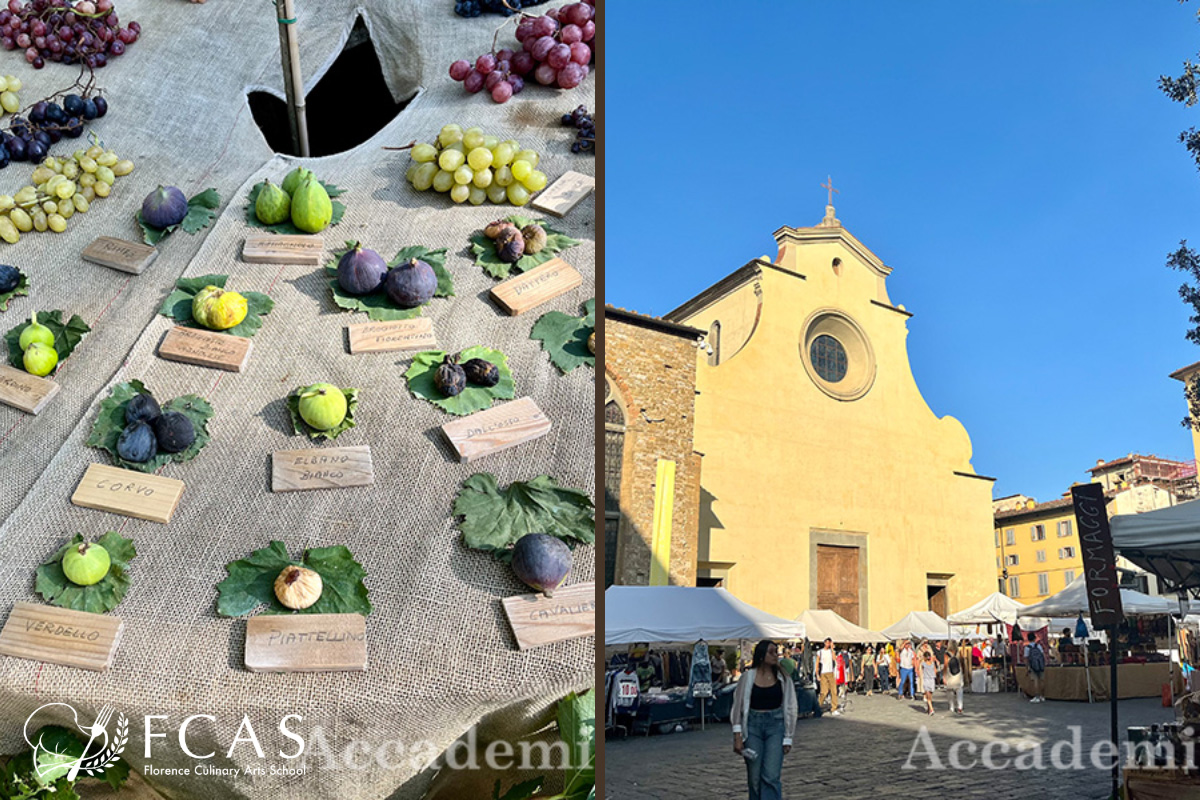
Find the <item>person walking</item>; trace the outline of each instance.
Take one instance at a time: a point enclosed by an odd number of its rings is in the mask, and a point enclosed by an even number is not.
[[[951,712],[957,714],[963,714],[964,671],[961,651],[952,647],[947,649],[944,658],[943,684],[948,697]]]
[[[773,641],[763,640],[755,646],[751,665],[739,680],[732,702],[731,719],[734,736],[733,751],[746,760],[749,800],[782,800],[781,774],[783,757],[790,752],[797,716],[797,699],[792,681],[779,667],[779,648]]]
[[[887,647],[881,645],[876,656],[876,663],[877,673],[879,681],[880,693],[885,695],[890,692],[890,681],[891,673],[895,668],[892,657],[890,655]]]
[[[1028,643],[1025,647],[1023,653],[1032,684],[1031,689],[1033,695],[1030,702],[1035,703],[1045,702],[1044,691],[1044,675],[1046,664],[1045,652],[1040,644],[1036,640],[1035,632],[1028,632],[1027,637]]]
[[[818,698],[818,707],[823,705],[825,695],[830,694],[832,715],[837,716],[841,715],[838,702],[837,686],[836,657],[831,638],[825,638],[823,649],[818,652],[818,679],[819,683]]]
[[[889,642],[887,646],[887,653],[889,657],[889,679],[892,687],[895,687],[898,693],[899,679],[898,653],[893,644]]]
[[[898,657],[899,667],[899,681],[897,699],[904,698],[906,684],[911,698],[915,699],[916,688],[914,680],[914,671],[915,655],[911,641],[906,639],[902,643]]]
[[[932,651],[926,651],[920,666],[921,687],[926,705],[927,713],[931,716],[935,714],[932,697],[935,690],[938,667]]]
[[[866,693],[866,696],[872,696],[876,677],[876,655],[873,647],[868,643],[862,657],[861,664]]]

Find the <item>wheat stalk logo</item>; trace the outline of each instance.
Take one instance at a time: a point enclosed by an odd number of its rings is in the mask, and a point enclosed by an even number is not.
[[[127,746],[129,738],[129,721],[123,713],[117,712],[110,706],[102,707],[91,726],[80,725],[78,714],[72,706],[64,703],[51,703],[43,706],[34,711],[26,721],[24,733],[26,742],[32,747],[35,771],[40,783],[49,784],[64,776],[70,781],[76,780],[81,772],[89,776],[100,776],[108,768],[115,764]],[[70,711],[76,727],[86,740],[81,753],[77,758],[57,747],[47,746],[40,735],[35,743],[31,737],[31,724],[40,712],[53,706],[61,706]],[[116,723],[114,734],[110,737],[108,729],[115,715]],[[94,744],[98,748],[89,756]]]

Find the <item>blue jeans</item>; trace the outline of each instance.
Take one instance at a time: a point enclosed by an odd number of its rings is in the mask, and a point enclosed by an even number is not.
[[[914,670],[911,668],[900,668],[899,672],[899,676],[898,696],[903,697],[905,694],[905,686],[907,681],[910,693],[915,699],[915,693]]]
[[[758,754],[756,759],[746,761],[750,800],[782,800],[781,775],[785,727],[784,712],[782,708],[768,711],[750,710],[746,721],[744,743],[745,747],[753,750]]]
[[[888,669],[879,669],[878,674],[880,687],[880,691],[885,694],[890,691],[890,677]]]

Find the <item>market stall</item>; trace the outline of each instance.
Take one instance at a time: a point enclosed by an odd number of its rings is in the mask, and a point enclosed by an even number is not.
[[[983,638],[1003,641],[1013,625],[1024,605],[997,591],[968,608],[949,616],[952,636],[960,640],[975,640]],[[1009,682],[1006,652],[999,650],[977,668],[972,668],[969,689],[977,693],[1007,689]]]
[[[944,641],[951,639],[950,623],[944,618],[932,611],[912,611],[899,620],[883,629],[881,633],[892,641],[907,639],[917,642],[921,640]]]
[[[194,753],[219,752],[205,781],[167,773],[149,778],[170,797],[306,798],[490,796],[495,775],[436,769],[396,748],[422,745],[434,756],[471,731],[482,746],[543,731],[559,697],[594,685],[594,637],[578,637],[520,650],[501,601],[531,592],[501,560],[466,543],[455,501],[475,473],[494,475],[497,491],[547,475],[576,500],[595,497],[593,357],[582,339],[568,337],[575,369],[561,368],[531,328],[553,310],[560,334],[596,291],[595,196],[548,223],[578,243],[561,255],[581,279],[571,290],[520,316],[509,314],[490,294],[501,282],[476,262],[472,239],[499,217],[549,218],[532,206],[456,203],[444,194],[418,192],[406,180],[411,154],[382,149],[433,141],[445,125],[473,126],[541,153],[538,170],[554,179],[570,171],[595,175],[590,156],[575,154],[561,115],[596,101],[594,76],[571,91],[531,85],[506,105],[467,91],[446,74],[454,60],[478,57],[493,45],[520,48],[510,27],[497,37],[498,16],[461,20],[445,0],[297,3],[295,20],[280,20],[272,3],[116,0],[123,21],[141,20],[141,40],[98,74],[111,110],[88,129],[137,166],[61,233],[28,231],[0,257],[30,274],[30,296],[14,298],[0,318],[5,332],[42,308],[77,314],[92,328],[54,377],[59,391],[36,415],[0,406],[0,620],[22,602],[48,607],[34,575],[77,531],[92,539],[113,531],[136,543],[127,594],[106,617],[123,623],[113,662],[101,673],[9,656],[0,657],[0,754],[27,749],[21,726],[36,709],[52,702],[73,703],[84,723],[109,704],[134,722],[124,757],[138,775],[150,764],[165,771],[197,764],[174,746],[158,747],[145,759],[140,722],[144,715],[166,715],[172,742],[181,720],[200,712],[217,718],[188,730]],[[325,548],[346,547],[362,570],[371,608],[365,619],[366,669],[323,673],[250,671],[246,663],[252,616],[219,614],[217,589],[237,563],[281,540],[291,561]],[[126,516],[71,502],[88,467],[114,465],[112,455],[88,444],[112,390],[137,380],[163,400],[195,395],[213,408],[202,453],[142,475],[183,483],[168,523]],[[468,463],[442,431],[459,416],[413,392],[407,375],[419,350],[456,352],[480,345],[505,354],[513,399],[530,398],[545,415],[545,434]],[[393,260],[410,245],[437,252],[454,286],[411,316],[431,325],[421,348],[360,352],[347,328],[381,320],[338,304],[326,266],[349,238]],[[240,372],[168,360],[159,348],[179,322],[161,311],[179,279],[204,285],[210,275],[228,276],[229,286],[272,300]],[[243,258],[246,238],[258,232],[249,195],[265,179],[277,186],[300,165],[340,188],[344,216],[324,232],[318,263],[253,263]],[[310,124],[353,130],[371,116],[376,124],[348,149],[301,160],[271,150],[247,90],[282,99],[279,24],[296,25]],[[177,231],[156,245],[157,257],[137,275],[84,260],[80,253],[101,235],[141,241],[136,214],[159,184],[179,187],[189,198],[213,187],[220,198],[207,229]],[[317,450],[321,459],[335,448],[372,453],[370,481],[317,491],[282,491],[275,481],[275,453]],[[353,419],[334,443],[299,433],[287,398],[295,388],[320,382],[358,390]],[[365,757],[352,770],[311,758],[307,775],[276,774],[280,719],[302,713],[301,736],[323,736],[331,753],[366,747],[391,753],[385,765]],[[26,104],[71,84],[80,67],[49,63],[34,71],[18,51],[1,53],[0,72],[21,73]],[[594,547],[578,541],[564,587],[595,579]],[[243,717],[262,738],[266,760],[248,746],[225,755]],[[379,62],[371,69],[331,78],[345,47]],[[13,162],[0,172],[6,196],[30,181],[35,164]],[[359,105],[355,90],[377,76],[384,97]],[[52,152],[66,157],[89,140],[65,140]],[[234,769],[266,766],[261,778],[235,777]],[[587,611],[587,604],[562,604],[562,614]]]
[[[835,644],[874,644],[887,641],[887,637],[880,632],[870,630],[857,625],[842,617],[832,610],[826,609],[810,609],[805,611],[796,619],[806,627],[806,638],[813,642],[822,642],[827,638],[832,639]]]
[[[721,588],[612,586],[605,591],[605,622],[607,726],[623,728],[632,733],[649,733],[654,730],[668,730],[677,724],[727,718],[733,685],[713,686],[712,702],[694,702],[688,683],[670,677],[671,670],[658,666],[666,660],[687,658],[699,644],[735,647],[765,639],[788,641],[804,639],[806,628],[802,622],[788,620],[757,609]],[[643,679],[652,674],[659,677],[633,682],[640,670]]]
[[[1172,667],[1169,657],[1161,653],[1159,645],[1168,648],[1172,629],[1169,617],[1173,605],[1167,600],[1122,588],[1121,599],[1127,622],[1119,637],[1118,676],[1119,698],[1161,696],[1164,687],[1172,682]],[[1066,664],[1047,663],[1044,697],[1054,700],[1103,700],[1109,697],[1109,650],[1097,638],[1089,638],[1083,645],[1085,658],[1082,662]],[[1059,592],[1038,603],[1025,606],[1018,615],[1019,620],[1034,619],[1036,630],[1045,627],[1040,618],[1069,619],[1088,612],[1086,580],[1081,576]],[[1028,670],[1022,667],[1017,669],[1017,680],[1022,691],[1032,694]],[[1018,659],[1023,663],[1022,648],[1017,646]],[[1072,622],[1068,627],[1073,630],[1076,624]]]

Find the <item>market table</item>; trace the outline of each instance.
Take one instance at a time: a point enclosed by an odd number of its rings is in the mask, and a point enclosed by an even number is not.
[[[1124,800],[1200,800],[1200,775],[1177,769],[1158,768],[1154,769],[1140,768],[1125,768],[1123,774]]]
[[[113,104],[100,129],[108,145],[134,158],[138,167],[114,195],[60,235],[32,234],[2,256],[21,259],[35,279],[33,297],[16,301],[4,322],[35,308],[63,308],[85,317],[93,329],[59,375],[63,390],[37,418],[0,408],[0,469],[7,476],[0,511],[0,619],[18,601],[36,602],[33,571],[75,531],[94,537],[112,529],[137,542],[132,589],[114,613],[125,625],[114,664],[101,674],[0,656],[0,753],[24,748],[20,727],[35,709],[55,701],[73,703],[84,718],[111,703],[133,719],[162,714],[172,726],[190,714],[211,713],[218,720],[189,729],[193,752],[218,752],[208,764],[225,769],[259,764],[250,746],[225,757],[245,713],[269,755],[292,744],[276,730],[282,715],[302,714],[296,729],[314,739],[319,732],[337,758],[361,740],[374,749],[396,743],[432,757],[475,727],[480,742],[533,734],[545,726],[556,698],[593,682],[594,638],[585,638],[519,652],[498,601],[524,590],[508,568],[487,554],[466,549],[450,509],[463,480],[479,470],[494,473],[502,485],[544,474],[594,495],[595,375],[587,366],[562,376],[528,334],[544,311],[575,312],[595,291],[594,199],[587,199],[556,226],[582,242],[563,255],[584,277],[583,285],[527,315],[509,317],[486,298],[495,281],[471,262],[468,236],[513,207],[453,206],[443,194],[417,194],[404,182],[407,155],[383,153],[381,146],[431,140],[446,122],[484,126],[539,150],[551,180],[568,169],[593,174],[591,158],[572,155],[558,116],[579,104],[594,105],[594,77],[572,93],[532,87],[504,106],[465,92],[444,75],[450,62],[488,49],[499,17],[460,20],[444,0],[400,4],[379,0],[301,4],[297,20],[306,83],[312,87],[339,52],[361,7],[394,96],[416,95],[402,112],[371,139],[348,152],[302,162],[345,190],[346,219],[324,233],[327,253],[346,239],[360,239],[389,258],[406,244],[446,247],[456,297],[428,307],[441,349],[484,344],[507,354],[521,396],[532,396],[554,423],[551,434],[475,464],[460,464],[437,430],[452,417],[409,394],[403,377],[411,354],[350,355],[345,347],[346,325],[367,319],[335,308],[321,268],[243,263],[238,256],[249,229],[241,210],[251,187],[266,176],[277,182],[300,160],[270,154],[245,104],[244,87],[260,85],[279,93],[278,32],[269,4],[120,0],[118,11],[143,23],[143,38],[101,75]],[[365,568],[374,612],[368,617],[368,670],[364,673],[252,674],[243,667],[246,622],[215,615],[216,587],[227,565],[274,539],[284,539],[294,555],[310,547],[345,544]],[[194,462],[168,465],[162,474],[187,486],[170,525],[161,525],[74,506],[69,497],[89,464],[109,461],[86,443],[99,403],[113,385],[140,379],[161,398],[195,392],[213,403],[212,440]],[[485,796],[495,776],[443,773],[394,751],[388,763],[336,769],[315,758],[306,777],[151,777],[172,798],[396,798]],[[160,359],[155,351],[172,322],[155,313],[177,277],[229,273],[232,285],[269,294],[277,304],[257,334],[248,370],[235,374]],[[317,380],[362,389],[357,426],[337,441],[338,446],[370,445],[374,457],[375,485],[344,491],[272,493],[269,460],[274,450],[320,447],[292,434],[284,400],[291,388]],[[131,217],[148,190],[172,182],[189,194],[214,185],[223,196],[221,215],[210,229],[194,237],[176,232],[144,274],[132,276],[77,261],[80,249],[98,235],[138,236]],[[152,764],[171,768],[196,764],[168,740],[156,742]],[[16,59],[7,55],[30,87],[64,82],[57,64],[35,74]],[[594,551],[581,547],[567,583],[594,579]],[[139,723],[124,756],[139,772],[147,765]],[[16,185],[28,179],[28,164],[0,171]]]
[[[1109,699],[1110,666],[1104,665],[1091,667],[1073,666],[1046,666],[1043,695],[1049,700],[1089,700],[1087,674],[1090,670],[1092,698],[1097,701]],[[1162,693],[1162,687],[1170,681],[1170,665],[1166,662],[1118,664],[1118,690],[1120,699],[1139,697],[1159,697]],[[1032,682],[1025,667],[1017,667],[1016,672],[1020,689],[1027,694],[1032,694]],[[1176,694],[1182,691],[1183,683],[1180,669],[1175,669]]]

